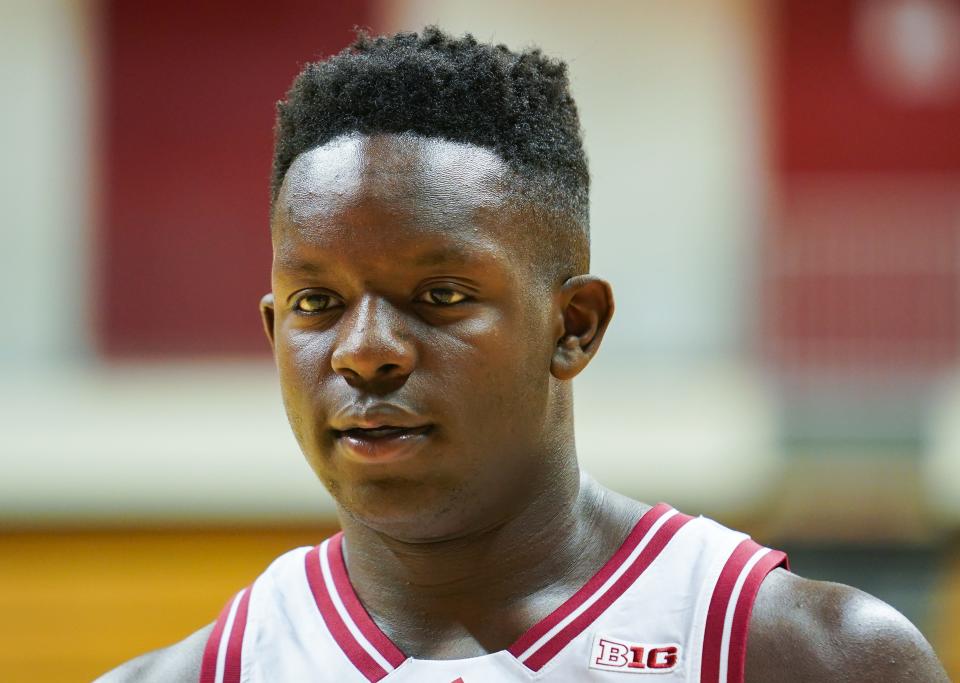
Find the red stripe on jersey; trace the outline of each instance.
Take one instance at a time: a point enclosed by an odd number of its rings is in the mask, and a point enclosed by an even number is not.
[[[507,651],[517,658],[553,628],[595,594],[625,561],[636,548],[647,533],[660,518],[673,508],[661,502],[644,513],[620,547],[603,567],[578,591],[549,615],[525,632]]]
[[[732,683],[741,683],[744,679],[745,660],[748,634],[749,620],[757,594],[763,581],[772,570],[780,566],[788,567],[786,555],[780,551],[770,551],[758,561],[747,576],[738,599],[734,614],[729,645],[727,680]]]
[[[701,661],[701,683],[718,683],[724,622],[729,601],[738,577],[749,560],[761,547],[749,538],[743,540],[730,555],[719,576],[712,595],[707,614]]]
[[[227,602],[217,619],[213,629],[208,637],[201,662],[201,667],[199,683],[215,683],[217,658],[220,644],[225,626],[234,598]]]
[[[341,649],[354,666],[372,683],[380,680],[388,674],[367,652],[350,632],[333,603],[329,591],[336,589],[332,586],[328,586],[324,579],[320,563],[321,545],[307,552],[305,559],[305,566],[308,583],[318,608],[328,630]]]
[[[382,631],[375,623],[360,601],[353,588],[348,576],[342,550],[343,536],[341,532],[331,538],[328,545],[328,558],[335,587],[351,618],[366,638],[393,667],[397,667],[405,661],[407,657]]]
[[[757,594],[764,578],[777,566],[788,566],[785,554],[779,551],[768,550],[749,539],[744,539],[732,552],[718,578],[707,612],[701,661],[701,683],[742,683],[750,614]],[[720,673],[725,622],[733,592],[748,563],[758,552],[766,551],[751,569],[741,585],[733,615],[727,648],[727,674],[725,680],[720,681]]]
[[[247,588],[240,599],[228,640],[224,665],[223,683],[240,683],[240,679],[242,659],[242,647],[246,624],[251,590]]]
[[[526,658],[523,663],[533,671],[538,671],[567,645],[587,628],[623,594],[655,560],[681,528],[694,518],[678,513],[669,519],[656,533],[630,566],[603,595],[548,641]]]

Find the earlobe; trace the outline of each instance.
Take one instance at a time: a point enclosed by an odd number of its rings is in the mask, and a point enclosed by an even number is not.
[[[579,338],[573,335],[568,335],[563,337],[557,342],[551,364],[551,374],[559,380],[571,380],[589,363],[589,358],[581,348]]]
[[[275,338],[274,323],[275,319],[274,298],[272,293],[267,293],[261,299],[259,303],[259,307],[262,321],[266,335],[272,349],[274,349],[275,343]]]
[[[559,380],[570,380],[582,371],[596,353],[614,311],[612,289],[607,281],[592,275],[582,275],[568,279],[559,290],[560,314],[558,318],[558,334],[551,365],[551,373]]]

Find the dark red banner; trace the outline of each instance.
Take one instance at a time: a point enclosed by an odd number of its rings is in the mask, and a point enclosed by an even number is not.
[[[336,2],[332,0],[283,0],[276,2],[153,0],[132,2],[111,0],[104,6],[102,227],[96,266],[99,278],[98,315],[99,348],[108,356],[184,356],[267,352],[257,313],[257,301],[269,288],[270,248],[268,225],[269,178],[275,105],[303,64],[336,52],[351,40],[354,26],[370,22],[370,2]]]

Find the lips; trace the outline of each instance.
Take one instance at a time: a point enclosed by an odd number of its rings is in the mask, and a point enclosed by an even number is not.
[[[329,425],[335,432],[344,432],[353,430],[402,429],[410,429],[423,427],[429,423],[429,419],[424,417],[418,412],[398,404],[382,402],[363,402],[355,403],[351,402],[336,410],[331,415]]]
[[[433,436],[436,425],[418,411],[398,403],[379,401],[347,402],[331,414],[329,424],[336,452],[348,460],[363,464],[385,464],[413,457]]]
[[[348,437],[356,439],[373,440],[381,440],[385,439],[398,438],[419,433],[426,433],[430,428],[429,424],[417,427],[406,427],[385,425],[380,427],[370,428],[354,428],[336,432],[339,437]]]

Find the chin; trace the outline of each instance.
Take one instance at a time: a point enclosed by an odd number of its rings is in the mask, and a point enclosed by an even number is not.
[[[407,479],[391,478],[365,482],[345,490],[342,486],[337,501],[345,513],[366,526],[397,540],[416,542],[436,541],[459,536],[470,530],[461,490],[454,486]]]

